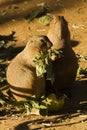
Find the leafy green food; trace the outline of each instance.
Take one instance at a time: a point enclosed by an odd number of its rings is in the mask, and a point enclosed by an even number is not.
[[[43,77],[44,75],[47,71],[48,70],[46,70],[49,63],[49,56],[47,52],[43,52],[41,51],[39,55],[38,55],[32,60],[35,62],[36,66],[36,73],[38,77]]]
[[[43,77],[46,72],[47,76],[47,80],[51,80],[52,84],[54,82],[55,78],[52,67],[52,63],[51,56],[53,55],[57,55],[58,58],[61,58],[62,54],[62,51],[52,50],[50,50],[50,52],[45,51],[43,52],[41,51],[39,55],[38,55],[32,60],[35,62],[36,66],[36,73],[38,77]]]
[[[46,15],[39,18],[40,23],[46,26],[49,25],[52,19],[53,18],[49,15]]]
[[[5,107],[9,109],[7,110],[11,109],[12,111],[11,110],[11,114],[13,110],[13,112],[25,112],[27,114],[43,115],[45,116],[49,114],[49,112],[56,112],[63,108],[63,107],[65,103],[65,101],[66,95],[61,95],[58,99],[54,93],[53,93],[51,94],[47,97],[46,96],[42,96],[38,101],[35,96],[31,96],[29,99],[22,101],[16,101],[12,99],[9,99],[4,95],[2,96],[2,94],[0,94],[0,105]],[[2,98],[3,96],[5,97],[3,98]]]
[[[49,107],[47,107],[49,111],[56,111],[54,112],[58,111],[63,108],[63,107],[65,103],[65,98],[67,98],[66,95],[62,95],[58,100],[56,96],[53,92],[52,94],[51,94],[46,98],[48,106]]]
[[[56,112],[63,108],[63,107],[65,103],[65,98],[67,98],[67,96],[65,95],[61,95],[58,99],[54,93],[50,94],[47,98],[45,95],[43,98],[42,96],[40,100],[36,100],[36,98],[29,99],[28,101],[24,102],[24,107],[27,114],[38,114],[38,115],[40,114],[45,115],[43,114],[47,115],[48,113],[49,112],[54,111],[52,112]]]
[[[87,67],[85,68],[80,68],[79,66],[77,73],[78,76],[82,74],[85,75],[87,75]]]

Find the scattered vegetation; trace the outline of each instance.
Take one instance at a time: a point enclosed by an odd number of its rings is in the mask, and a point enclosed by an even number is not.
[[[0,84],[2,84],[6,83],[6,76],[5,71],[6,65],[0,63]]]
[[[1,42],[0,40],[0,49],[3,48],[7,49],[9,47],[5,42],[3,39]]]
[[[49,12],[48,8],[44,6],[43,8],[42,6],[42,8],[38,10],[39,9],[35,10],[31,10],[33,11],[27,16],[24,18],[26,19],[30,21],[31,21],[36,18],[39,18],[39,22],[44,25],[46,26],[49,25],[52,19],[52,16],[46,14]]]
[[[32,10],[32,11],[29,15],[25,17],[27,20],[32,21],[33,19],[38,17],[38,18],[44,15],[46,15],[46,14],[48,11],[47,7],[44,6],[40,9]]]
[[[14,100],[10,99],[4,95],[0,92],[0,105],[5,106],[3,107],[7,107],[7,109],[14,109],[14,112],[24,112],[28,114],[47,115],[50,113],[48,112],[57,112],[62,109],[65,103],[65,99],[66,97],[65,95],[61,95],[61,97],[57,98],[55,94],[53,93],[48,96],[49,97],[43,96],[42,95],[41,99],[37,100],[35,96],[30,97],[28,100],[24,101],[20,101],[18,102]]]
[[[0,49],[3,48],[8,48],[9,46],[7,44],[9,41],[14,42],[12,41],[16,42],[17,41],[14,36],[15,35],[15,31],[12,31],[11,34],[7,35],[0,35]]]

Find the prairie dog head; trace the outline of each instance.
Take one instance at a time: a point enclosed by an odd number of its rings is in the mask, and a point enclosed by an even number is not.
[[[41,36],[34,36],[31,38],[30,39],[25,48],[23,52],[24,56],[23,56],[27,65],[29,64],[35,67],[35,62],[34,64],[33,59],[42,51],[47,51],[51,48],[52,44],[47,37],[48,36],[39,35]]]
[[[47,50],[50,49],[51,45],[52,47],[52,44],[48,38],[47,36],[39,35],[35,35],[37,36],[33,36],[29,41],[27,44],[25,49],[29,49],[27,48],[34,49],[38,49],[39,51],[43,50]]]
[[[49,39],[53,44],[53,48],[57,49],[61,49],[65,47],[67,44],[68,46],[68,44],[70,40],[70,33],[68,27],[68,25],[66,21],[63,16],[54,16],[52,22],[50,24],[49,30],[47,35]]]

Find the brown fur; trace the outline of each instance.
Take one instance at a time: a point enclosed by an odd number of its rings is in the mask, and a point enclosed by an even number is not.
[[[36,95],[37,98],[40,98],[41,95],[44,94],[45,90],[45,78],[43,77],[41,78],[37,77],[35,69],[35,63],[33,61],[34,58],[38,55],[40,51],[47,50],[51,47],[52,44],[51,43],[46,36],[33,36],[29,41],[26,46],[25,49],[14,58],[8,67],[7,72],[7,80],[10,85],[11,85],[10,89],[12,94],[17,101],[22,100],[28,98],[29,96]]]
[[[54,61],[53,62],[53,68],[55,76],[55,81],[53,85],[54,88],[57,93],[59,91],[57,90],[71,88],[73,84],[73,83],[75,80],[78,66],[78,62],[75,54],[71,46],[70,41],[71,43],[70,38],[70,34],[67,23],[64,18],[63,16],[54,16],[54,17],[51,23],[49,28],[48,35],[47,35],[49,39],[53,44],[52,48],[54,48],[58,50],[62,50],[63,52],[64,57],[60,58],[62,59],[58,59]]]

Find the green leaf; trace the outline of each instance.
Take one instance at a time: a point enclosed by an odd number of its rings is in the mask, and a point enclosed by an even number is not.
[[[0,48],[6,48],[6,50],[9,46],[8,47],[4,40],[3,40],[1,41],[0,42]]]
[[[39,109],[39,103],[36,101],[31,100],[30,103],[31,104],[33,108],[35,108]]]
[[[31,14],[28,16],[27,15],[27,19],[31,20],[30,21],[37,17],[39,13],[39,11],[33,10]]]
[[[43,77],[44,75],[45,72],[46,74],[46,70],[44,65],[42,64],[43,65],[38,64],[37,66],[36,64],[36,73],[38,77]]]
[[[32,108],[31,108],[30,104],[26,102],[27,103],[24,103],[25,112],[28,114],[30,113]]]
[[[35,108],[32,108],[30,112],[27,114],[31,114],[40,115],[40,113],[39,109]]]
[[[79,66],[77,73],[77,75],[83,74],[86,75],[87,73],[87,68],[80,68]]]
[[[3,105],[5,104],[5,101],[4,100],[0,98],[0,104]]]
[[[87,101],[82,101],[78,104],[82,105],[87,104]]]
[[[52,19],[52,17],[48,15],[46,15],[39,18],[40,23],[46,26],[49,25]]]
[[[0,76],[0,83],[2,83],[6,81],[6,77],[4,77]]]
[[[43,105],[40,105],[40,109],[47,109],[47,106]]]

